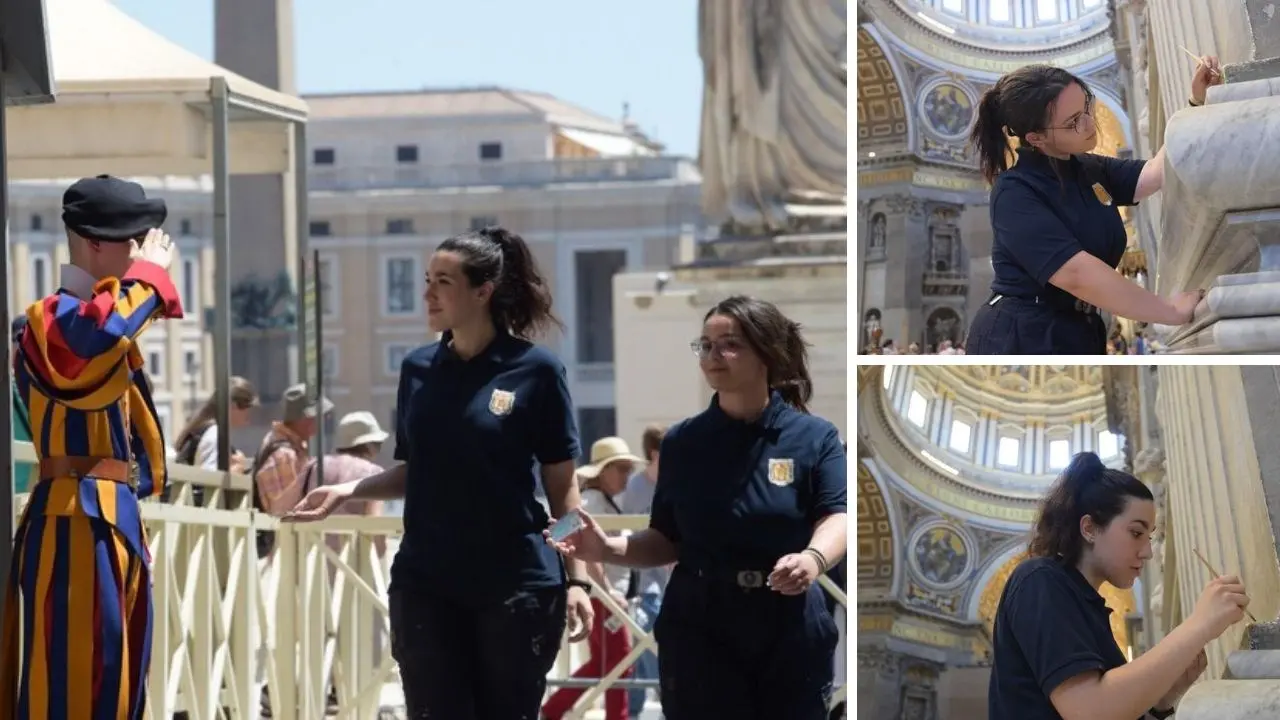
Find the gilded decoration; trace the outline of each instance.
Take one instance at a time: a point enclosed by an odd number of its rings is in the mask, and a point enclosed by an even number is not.
[[[966,538],[954,528],[942,522],[934,522],[917,531],[913,537],[909,556],[912,569],[928,588],[934,590],[952,588],[964,582],[967,574],[973,563],[973,554]]]
[[[908,135],[907,114],[902,92],[885,51],[865,29],[859,28],[857,35],[857,125],[859,142],[881,142],[897,144],[905,147]]]
[[[887,505],[881,489],[865,466],[858,464],[857,471],[856,523],[857,533],[857,580],[860,587],[890,588],[893,579],[894,543]]]

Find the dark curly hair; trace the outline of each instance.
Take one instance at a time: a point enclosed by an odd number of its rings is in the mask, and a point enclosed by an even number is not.
[[[1084,452],[1076,455],[1052,486],[1042,502],[1029,544],[1028,554],[1033,557],[1058,557],[1071,564],[1078,561],[1083,551],[1083,540],[1080,530],[1080,520],[1087,515],[1100,527],[1105,527],[1123,512],[1130,498],[1152,501],[1153,496],[1149,488],[1134,476],[1126,472],[1106,467],[1097,455],[1091,452]]]

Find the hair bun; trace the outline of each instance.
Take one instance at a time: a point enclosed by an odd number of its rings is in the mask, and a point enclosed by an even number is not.
[[[1107,469],[1105,465],[1096,453],[1089,451],[1078,453],[1071,461],[1066,470],[1071,473],[1082,472],[1095,472]]]

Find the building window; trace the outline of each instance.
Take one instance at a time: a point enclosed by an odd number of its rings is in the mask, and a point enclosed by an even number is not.
[[[323,349],[322,363],[323,377],[327,380],[334,380],[339,374],[339,362],[340,354],[337,345],[330,344],[326,344]]]
[[[971,448],[971,426],[961,421],[957,420],[952,423],[949,442],[949,446],[953,451],[964,454],[968,454]]]
[[[200,370],[196,352],[192,350],[186,350],[184,353],[184,372],[190,377],[194,378]]]
[[[51,260],[46,255],[35,255],[32,259],[32,288],[35,300],[39,300],[45,298],[53,291],[52,286]]]
[[[317,220],[309,221],[309,234],[314,237],[326,237],[331,235],[331,227],[329,221]]]
[[[479,154],[480,160],[485,161],[500,160],[502,157],[502,144],[499,142],[486,142],[479,145]]]
[[[1107,430],[1104,430],[1099,433],[1097,446],[1099,456],[1104,459],[1114,458],[1120,454],[1120,447],[1119,436]]]
[[[313,152],[313,165],[334,165],[336,161],[336,151],[332,148],[316,148]]]
[[[942,8],[946,11],[957,14],[962,15],[964,14],[965,8],[964,0],[942,0]]]
[[[193,312],[199,306],[198,282],[195,259],[187,258],[182,260],[182,305],[189,312]]]
[[[1048,469],[1056,471],[1066,468],[1070,461],[1070,444],[1068,440],[1063,439],[1050,441],[1048,445]]]
[[[890,390],[892,386],[896,372],[897,366],[888,366],[884,368],[882,381],[883,389]]]
[[[410,235],[414,233],[414,224],[412,219],[398,218],[387,220],[385,234],[390,235]]]
[[[616,408],[612,407],[578,408],[578,415],[579,435],[584,448],[588,448],[596,441],[602,438],[616,435]]]
[[[418,289],[416,280],[418,273],[416,257],[395,257],[386,259],[384,283],[385,293],[385,315],[410,315],[417,312]]]
[[[173,430],[171,420],[171,413],[169,404],[155,403],[156,417],[159,427],[163,435],[167,438],[173,437]]]
[[[1059,17],[1058,0],[1036,0],[1035,5],[1035,11],[1036,21],[1041,22],[1056,21]]]
[[[907,419],[919,428],[924,428],[927,417],[928,401],[920,392],[913,390],[909,399],[907,411]]]
[[[193,233],[193,229],[192,220],[185,218],[180,220],[179,226],[180,228],[179,232],[181,236],[191,236]]]
[[[593,250],[575,252],[575,305],[577,316],[577,361],[584,363],[612,363],[614,358],[612,277],[626,268],[626,250]]]
[[[498,222],[496,216],[475,216],[470,218],[469,225],[469,229],[473,231],[478,231],[490,227],[497,226]]]
[[[401,145],[396,147],[396,159],[398,163],[405,164],[416,164],[419,160],[418,145]]]
[[[413,345],[402,343],[390,343],[385,346],[386,374],[393,376],[398,376],[405,357],[413,350]]]
[[[339,296],[337,292],[338,275],[338,264],[331,257],[321,257],[317,269],[317,299],[320,304],[323,315],[328,318],[336,317],[339,313]]]
[[[32,214],[30,218],[30,230],[38,232],[43,229],[43,217],[39,214]]]
[[[1007,468],[1018,468],[1020,464],[1021,444],[1017,438],[1009,437],[1000,437],[997,448],[997,464],[1002,467]]]
[[[162,352],[158,350],[152,350],[148,353],[147,366],[147,371],[153,380],[159,380],[164,378],[165,371]]]
[[[1010,0],[989,0],[988,9],[988,19],[991,23],[1007,25],[1012,23],[1012,9]]]

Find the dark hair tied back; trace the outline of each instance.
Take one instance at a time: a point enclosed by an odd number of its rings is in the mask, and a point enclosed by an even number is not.
[[[789,319],[771,302],[736,294],[720,302],[704,316],[704,322],[715,314],[735,319],[746,342],[766,366],[769,387],[779,392],[784,401],[802,412],[808,412],[807,403],[812,399],[813,385],[808,369],[807,343],[803,339],[800,324]]]
[[[1080,529],[1081,518],[1089,516],[1098,527],[1104,527],[1122,513],[1131,497],[1150,501],[1154,498],[1149,488],[1134,476],[1121,470],[1108,468],[1097,455],[1091,452],[1083,452],[1076,455],[1052,486],[1042,502],[1027,551],[1031,557],[1057,557],[1073,564],[1080,559],[1084,544]]]
[[[979,103],[977,117],[970,135],[970,140],[978,155],[979,163],[985,179],[990,182],[1011,166],[1010,136],[1019,138],[1024,146],[1030,146],[1027,135],[1034,132],[1040,132],[1050,125],[1057,99],[1064,89],[1074,83],[1084,91],[1088,102],[1092,101],[1092,93],[1082,80],[1064,69],[1042,64],[1025,66],[1003,76],[982,97]]]
[[[550,290],[539,270],[528,246],[521,236],[498,225],[466,232],[447,238],[437,249],[458,254],[462,260],[463,270],[472,286],[477,287],[488,281],[495,285],[490,301],[490,312],[496,327],[521,337],[531,338],[555,327],[564,327],[553,311],[553,302]]]

